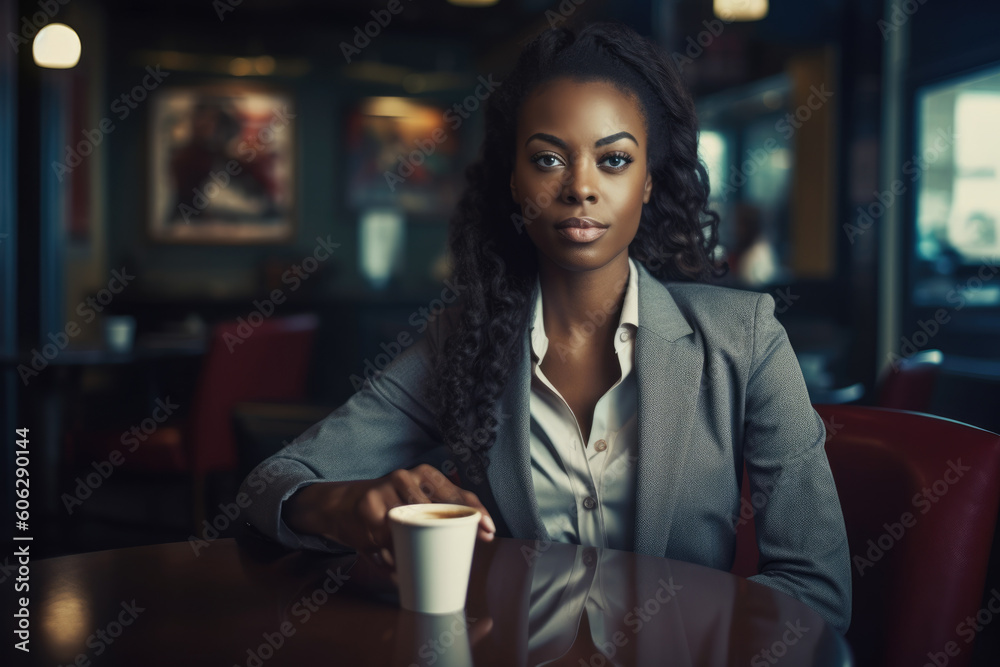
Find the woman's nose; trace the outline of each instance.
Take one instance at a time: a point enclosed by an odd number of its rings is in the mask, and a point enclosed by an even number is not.
[[[597,189],[594,180],[596,170],[584,161],[579,161],[570,169],[566,170],[562,190],[563,202],[573,204],[585,202],[596,203],[598,199]]]

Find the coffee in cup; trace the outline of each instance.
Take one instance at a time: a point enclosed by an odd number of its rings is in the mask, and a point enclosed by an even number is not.
[[[464,608],[477,532],[482,514],[474,508],[455,504],[423,503],[396,507],[389,510],[388,517],[393,543],[401,606],[412,611],[435,614],[453,613]]]

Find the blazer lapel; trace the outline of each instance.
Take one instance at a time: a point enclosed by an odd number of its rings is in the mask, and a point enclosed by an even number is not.
[[[663,557],[674,512],[684,480],[683,469],[690,446],[689,438],[702,376],[703,352],[694,342],[693,331],[666,288],[640,263],[636,261],[639,279],[639,323],[635,348],[635,368],[638,391],[635,536],[634,552]],[[520,363],[510,379],[500,401],[502,423],[490,452],[487,480],[498,509],[514,538],[549,540],[541,519],[531,476],[530,445],[530,394],[531,356],[529,335],[525,332]]]
[[[634,552],[664,557],[674,513],[685,483],[684,466],[692,444],[689,440],[702,378],[703,352],[696,343],[693,331],[665,286],[652,276],[638,261],[640,311],[635,353],[638,392],[635,532]]]

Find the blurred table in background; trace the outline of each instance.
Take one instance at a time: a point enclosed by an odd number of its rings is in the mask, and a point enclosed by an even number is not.
[[[61,486],[60,478],[66,463],[67,432],[81,416],[98,421],[102,419],[102,411],[117,415],[127,415],[130,410],[141,418],[146,417],[157,399],[161,399],[171,391],[165,387],[165,377],[182,374],[172,387],[190,384],[185,378],[196,373],[207,348],[204,338],[188,337],[168,344],[156,339],[148,346],[142,338],[129,352],[116,352],[103,347],[83,348],[68,347],[44,359],[44,366],[31,352],[2,360],[5,366],[30,369],[35,375],[27,374],[24,409],[33,440],[41,456],[36,457],[32,474],[33,488],[38,487],[33,506],[42,515],[48,517],[65,515],[59,501]],[[88,400],[84,377],[89,372],[114,378],[103,382],[111,389],[105,394]]]

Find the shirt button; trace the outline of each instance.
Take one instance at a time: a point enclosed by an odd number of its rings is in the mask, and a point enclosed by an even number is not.
[[[629,339],[629,332],[627,331],[622,331],[619,335],[619,337],[620,341],[625,342]]]
[[[594,498],[587,496],[583,501],[583,505],[585,509],[591,510],[595,508],[597,504],[596,500]]]
[[[607,448],[607,444],[605,440],[601,439],[596,442],[594,447],[595,451],[600,452],[604,452]]]

